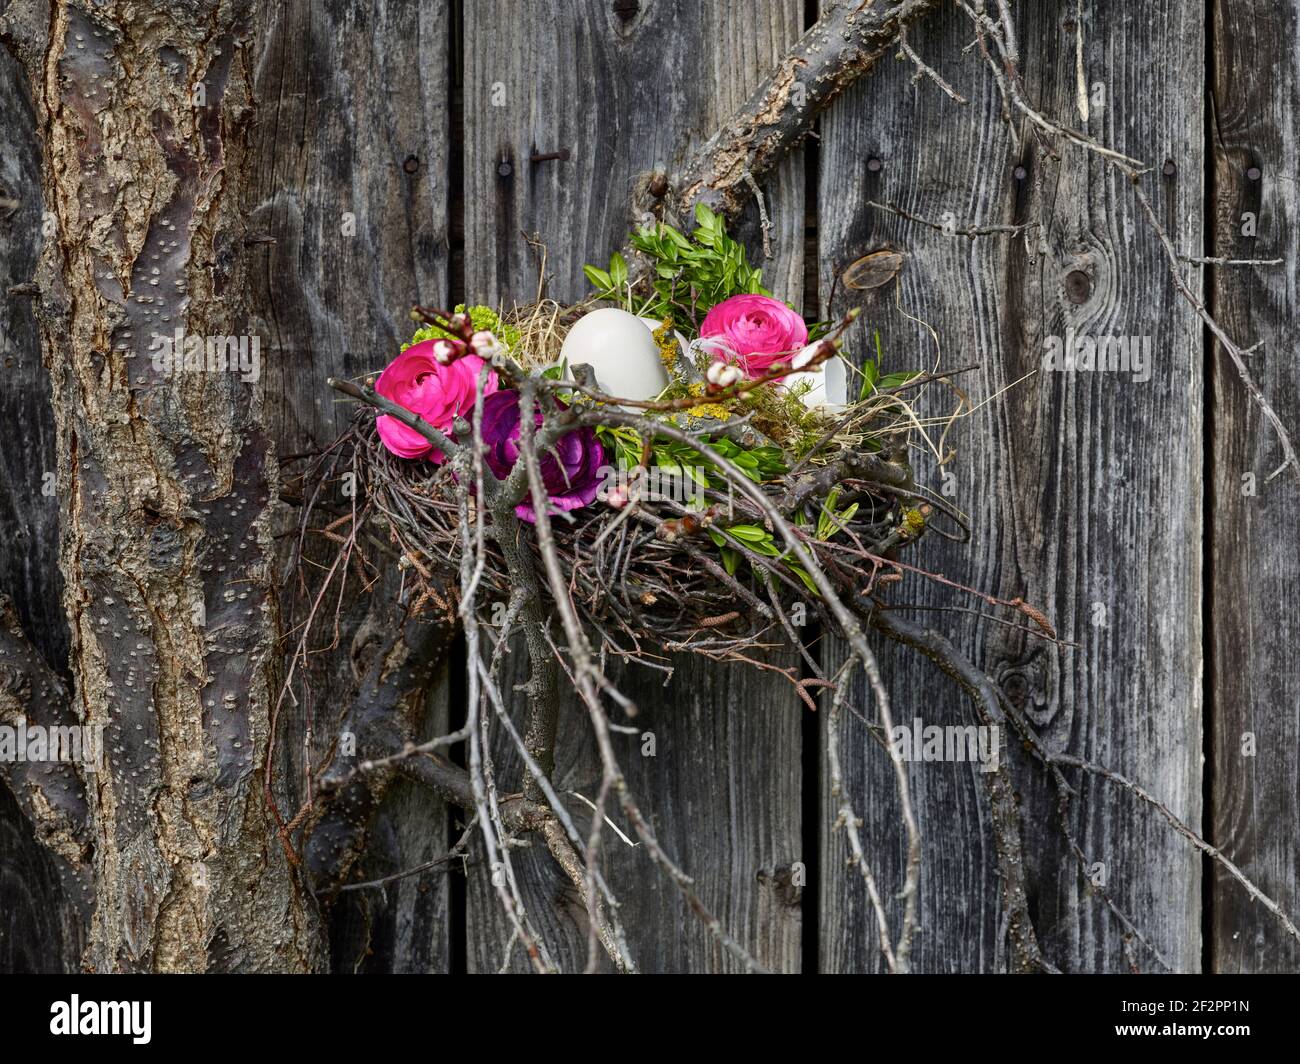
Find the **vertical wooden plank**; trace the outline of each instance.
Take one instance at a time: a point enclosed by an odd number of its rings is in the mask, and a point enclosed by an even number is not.
[[[1210,775],[1213,842],[1293,917],[1300,907],[1300,864],[1296,824],[1300,814],[1297,720],[1300,715],[1300,676],[1295,667],[1295,647],[1300,634],[1300,607],[1295,600],[1296,529],[1300,522],[1300,498],[1292,470],[1267,483],[1281,459],[1275,436],[1241,386],[1226,355],[1216,353],[1210,365],[1214,474],[1210,508],[1210,689],[1213,711]],[[1297,5],[1231,0],[1213,3],[1212,52],[1214,239],[1209,255],[1242,259],[1286,257],[1286,266],[1214,269],[1208,285],[1216,318],[1242,345],[1263,344],[1250,359],[1251,372],[1294,437],[1300,423],[1300,385],[1295,371],[1293,322],[1297,298],[1293,264],[1300,249],[1300,212],[1293,178],[1300,70],[1293,46],[1297,29]],[[1215,867],[1211,895],[1211,966],[1215,971],[1294,971],[1300,963],[1300,951],[1266,912],[1244,895],[1237,883]]]
[[[733,0],[707,5],[680,5],[657,0],[568,3],[495,1],[466,5],[465,155],[466,297],[508,305],[535,298],[538,264],[519,233],[535,234],[547,244],[551,296],[572,300],[585,290],[580,267],[617,249],[630,226],[629,193],[636,176],[657,167],[670,172],[747,93],[801,30],[801,4],[790,0],[754,5]],[[789,888],[791,864],[815,859],[800,852],[800,707],[782,681],[678,658],[672,685],[659,690],[660,674],[644,671],[619,677],[643,709],[636,726],[655,735],[657,756],[641,757],[641,741],[626,737],[620,753],[631,784],[665,848],[694,876],[701,897],[736,937],[769,968],[796,971],[800,964],[799,890]],[[628,850],[607,832],[607,858],[636,961],[644,971],[716,971],[735,967],[640,850]],[[538,847],[514,853],[526,882],[528,910],[563,969],[582,969],[586,954],[585,914],[579,898]],[[766,188],[779,256],[764,272],[770,288],[798,302],[801,293],[803,202],[801,161],[792,158]],[[592,796],[600,779],[584,711],[571,700],[563,709],[556,776],[559,787]],[[470,970],[497,970],[509,932],[489,885],[481,874],[468,887]],[[504,746],[496,750],[503,779],[519,780],[517,761]],[[529,162],[531,155],[566,150],[568,161]],[[510,966],[523,967],[518,949]]]
[[[999,624],[937,609],[984,604],[911,576],[889,598],[926,608],[908,616],[948,633],[960,649],[997,679],[1034,722],[1046,746],[1109,765],[1163,795],[1191,825],[1200,822],[1202,353],[1200,328],[1174,292],[1155,242],[1123,181],[1078,148],[1051,146],[1026,131],[1021,154],[1013,152],[988,68],[961,54],[974,32],[961,13],[950,9],[912,34],[909,42],[972,102],[960,108],[903,62],[857,86],[823,120],[820,210],[822,294],[829,292],[831,266],[888,243],[908,253],[900,285],[869,298],[855,341],[859,355],[879,328],[888,370],[930,368],[936,339],[907,312],[935,329],[944,367],[980,363],[962,382],[979,411],[955,427],[950,500],[969,512],[974,538],[963,548],[928,539],[909,560],[1002,596],[1022,596],[1045,610],[1071,647],[1056,647]],[[1027,95],[1049,116],[1157,167],[1145,184],[1178,249],[1197,255],[1201,241],[1203,24],[1198,6],[1167,0],[1142,7],[1088,0],[1082,26],[1087,84],[1102,86],[1085,127],[1076,109],[1074,5],[1016,5]],[[1001,970],[1005,962],[987,799],[972,765],[917,763],[910,774],[926,849],[915,967],[940,971]],[[1111,786],[1079,777],[1072,826],[1089,860],[1103,864],[1107,890],[1178,971],[1200,967],[1200,861],[1162,822]],[[1016,781],[1024,813],[1031,908],[1047,958],[1069,971],[1126,970],[1122,930],[1090,894],[1056,826],[1055,794],[1017,749]],[[886,759],[850,716],[841,737],[852,791],[883,894],[898,890],[904,855]],[[821,964],[832,970],[874,969],[881,963],[865,892],[845,867],[842,835],[823,840]],[[972,711],[954,687],[914,654],[884,650],[896,721],[943,725],[972,723]],[[1048,338],[1067,332],[1095,337],[1150,337],[1154,365],[1148,382],[1115,372],[1038,372]],[[867,207],[872,199],[941,224],[1041,222],[1032,239],[954,237]],[[918,448],[913,457],[919,476],[939,492],[946,485],[933,459]],[[935,392],[925,409],[935,415],[952,409],[951,396]],[[1137,946],[1143,970],[1159,965]],[[895,930],[902,915],[890,901]]]
[[[252,276],[260,278],[254,298],[264,337],[270,427],[283,454],[302,453],[335,437],[353,411],[334,399],[324,380],[381,369],[413,331],[407,312],[417,302],[443,302],[448,294],[449,4],[442,0],[422,0],[421,4],[351,2],[327,6],[296,1],[262,10],[264,49],[258,72],[257,171],[245,255],[257,257]],[[333,963],[341,970],[445,971],[449,964],[447,876],[435,874],[398,881],[385,889],[348,894],[331,909]],[[447,816],[442,802],[403,783],[390,788],[376,817],[360,872],[371,878],[395,873],[445,852]],[[366,652],[353,636],[373,630],[366,622],[368,605],[397,593],[392,582],[379,586],[347,613],[341,648],[315,678],[317,750],[326,749],[338,731],[329,714],[338,712],[354,686],[353,663]],[[431,709],[430,734],[445,732],[447,696],[444,684]],[[285,725],[290,750],[301,746],[301,721],[290,718]]]

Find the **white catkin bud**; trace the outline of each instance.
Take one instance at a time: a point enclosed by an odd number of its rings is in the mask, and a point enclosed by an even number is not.
[[[471,337],[470,346],[476,355],[489,362],[495,357],[506,353],[506,347],[490,331],[478,331]]]
[[[740,379],[741,374],[738,368],[719,361],[715,361],[709,365],[706,371],[706,381],[718,387],[726,387]]]
[[[455,349],[449,341],[443,340],[435,341],[433,348],[433,355],[436,361],[441,365],[448,365],[453,359],[455,353]]]
[[[606,501],[611,508],[618,510],[626,506],[628,502],[628,496],[621,488],[616,488],[609,491]]]
[[[743,373],[738,367],[718,362],[713,362],[706,371],[706,378],[708,382],[720,388],[726,388],[740,381],[743,377]]]

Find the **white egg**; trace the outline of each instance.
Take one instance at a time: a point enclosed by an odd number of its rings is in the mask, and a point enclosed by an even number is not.
[[[811,371],[793,373],[785,377],[782,382],[787,389],[806,382],[812,385],[801,396],[803,403],[810,408],[833,414],[848,404],[848,369],[844,360],[837,355],[829,359],[818,368]],[[797,356],[793,364],[801,364]]]
[[[571,328],[563,343],[561,355],[571,369],[580,365],[590,366],[602,390],[611,396],[637,400],[648,400],[658,395],[669,383],[660,352],[646,323],[633,314],[617,308],[603,308],[588,313]]]

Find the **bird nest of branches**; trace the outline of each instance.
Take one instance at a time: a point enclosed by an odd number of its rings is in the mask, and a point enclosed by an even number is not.
[[[426,338],[414,345],[447,343],[443,356],[474,358],[478,400],[456,415],[446,434],[383,393],[390,381],[331,381],[334,387],[363,405],[340,438],[318,459],[313,475],[320,480],[348,474],[366,523],[395,554],[402,572],[402,596],[419,608],[458,612],[461,594],[455,578],[467,560],[474,566],[474,608],[485,622],[500,621],[527,573],[541,575],[536,586],[550,613],[556,606],[547,563],[557,568],[563,592],[600,653],[669,670],[668,654],[683,651],[770,668],[762,659],[764,646],[800,641],[796,630],[816,621],[821,631],[844,634],[817,581],[824,578],[844,601],[866,602],[902,576],[901,554],[928,532],[964,540],[968,530],[959,511],[917,485],[907,458],[909,442],[924,425],[907,396],[947,375],[856,371],[853,402],[807,401],[811,376],[839,357],[839,340],[851,316],[799,352],[788,350],[763,365],[729,363],[723,342],[693,349],[667,320],[648,334],[663,353],[670,384],[651,399],[610,395],[587,365],[570,368],[560,356],[568,333],[596,304],[565,306],[545,300],[506,316],[416,309]],[[786,523],[816,564],[809,567],[773,521]],[[535,411],[532,434],[516,411],[525,403]],[[546,532],[539,535],[538,508],[547,510]],[[498,410],[507,409],[504,445]],[[410,431],[394,445],[394,427]],[[491,375],[497,388],[481,395]]]
[[[745,661],[776,631],[815,619],[834,632],[838,627],[808,574],[775,540],[764,505],[728,485],[701,484],[684,475],[638,465],[624,476],[613,466],[599,504],[552,522],[551,548],[564,575],[565,588],[584,623],[608,654],[638,660],[680,650]],[[961,514],[918,490],[901,448],[885,454],[844,448],[829,464],[808,466],[754,485],[769,505],[791,521],[841,596],[855,599],[899,578],[896,557],[934,526],[953,538],[966,536]],[[384,530],[404,572],[405,593],[431,608],[452,608],[446,589],[466,550],[461,525],[465,488],[449,463],[414,462],[397,457],[382,444],[372,415],[360,414],[331,450],[355,476],[373,521]],[[495,534],[486,536],[481,556],[482,608],[498,613],[519,579]],[[525,529],[517,545],[539,573],[543,562],[539,538]],[[491,518],[470,494],[468,519]]]
[[[777,669],[759,651],[780,643],[801,653],[803,673],[782,669],[811,708],[825,709],[825,773],[836,819],[871,905],[886,969],[905,973],[919,922],[922,839],[889,691],[866,629],[929,659],[965,692],[994,753],[978,776],[987,793],[1011,970],[1055,971],[1039,946],[1029,905],[1019,806],[1006,755],[1021,750],[1042,767],[1057,794],[1060,832],[1085,877],[1089,858],[1071,827],[1072,771],[1126,790],[1239,882],[1297,940],[1300,932],[1282,909],[1157,797],[1105,766],[1047,748],[1021,707],[941,633],[908,620],[889,589],[911,571],[1023,618],[1022,631],[1060,644],[1048,620],[1027,602],[984,594],[905,558],[922,536],[968,537],[963,516],[914,478],[907,456],[926,446],[942,464],[949,417],[927,419],[917,393],[961,370],[882,374],[882,352],[839,352],[850,320],[811,323],[772,297],[705,199],[736,215],[752,190],[768,238],[758,172],[775,164],[816,108],[780,102],[787,62],[680,175],[646,183],[663,219],[694,208],[695,227],[686,234],[659,220],[639,230],[605,267],[587,266],[592,298],[570,306],[541,299],[519,310],[466,306],[449,313],[417,308],[414,341],[378,377],[328,382],[361,407],[344,433],[312,461],[302,478],[296,590],[308,604],[280,700],[292,696],[313,734],[308,659],[339,644],[344,590],[354,571],[373,589],[393,557],[402,577],[385,652],[370,656],[357,699],[341,711],[339,733],[356,736],[354,751],[333,739],[318,761],[309,749],[302,809],[279,829],[287,852],[295,829],[309,825],[307,863],[335,888],[356,870],[366,819],[394,771],[427,785],[472,816],[461,839],[433,866],[466,855],[477,831],[512,936],[538,971],[557,970],[512,874],[511,853],[524,834],[538,836],[583,898],[588,918],[588,971],[602,948],[620,971],[636,971],[601,857],[602,834],[615,810],[711,934],[748,971],[761,966],[726,930],[655,835],[624,775],[613,738],[638,711],[605,672],[609,656],[671,670],[669,652],[686,651]],[[1142,164],[1050,120],[1025,100],[1010,12],[964,4],[1008,116],[1028,114],[1039,135],[1088,150],[1129,179],[1138,206],[1166,250],[1176,287],[1215,333],[1282,442],[1286,465],[1296,465],[1290,441],[1232,343],[1182,281],[1173,247],[1139,181]],[[891,762],[906,855],[901,890],[886,894],[875,879],[841,760],[838,723],[844,711],[860,715]],[[409,619],[428,615],[458,622],[465,636],[465,721],[449,734],[423,738],[420,663],[444,647]],[[587,714],[602,769],[588,827],[580,830],[554,779],[559,695],[570,687]],[[842,89],[845,56],[868,66],[876,53],[858,47],[871,20],[857,5],[830,6],[791,61],[827,76],[804,78],[811,94]],[[879,287],[901,268],[902,254],[877,250],[833,274],[848,289]],[[1121,928],[1130,967],[1138,971],[1137,944],[1170,966],[1103,888],[1094,892]],[[521,758],[517,793],[498,788],[493,740],[507,735]],[[905,45],[903,22],[931,5],[879,12],[920,72],[960,98]],[[1039,223],[952,229],[874,202],[907,220],[967,238],[1024,231]],[[515,635],[527,642],[527,683],[507,685],[502,662]],[[330,587],[337,588],[332,643],[320,649],[308,644]],[[846,653],[833,671],[807,647],[816,632],[841,635]],[[874,711],[869,721],[852,704],[859,671]],[[831,368],[850,373],[842,395],[830,396]],[[313,532],[338,549],[306,558]],[[622,315],[609,332],[590,324],[600,315]],[[464,768],[442,756],[463,743]],[[382,888],[387,878],[337,889]],[[902,912],[892,931],[889,897]]]
[[[888,698],[867,627],[934,659],[971,693],[986,724],[1002,716],[976,669],[960,664],[940,637],[905,622],[889,604],[889,589],[911,571],[974,594],[991,606],[1014,609],[1054,639],[1046,618],[1020,600],[995,600],[905,559],[907,551],[929,534],[965,541],[969,532],[960,512],[916,480],[908,457],[925,445],[942,461],[944,433],[967,403],[959,390],[954,413],[927,418],[917,397],[961,370],[882,371],[883,352],[841,351],[856,315],[814,323],[770,295],[715,215],[701,207],[689,237],[660,222],[633,236],[639,275],[617,253],[606,268],[587,267],[593,296],[573,306],[542,299],[508,311],[482,306],[415,310],[416,334],[380,374],[327,383],[359,407],[343,434],[310,461],[302,476],[296,576],[298,644],[284,688],[308,697],[312,633],[322,628],[327,593],[337,602],[328,650],[338,645],[345,587],[396,588],[390,648],[370,660],[358,699],[343,713],[337,734],[356,737],[355,750],[334,742],[305,770],[307,802],[280,833],[287,850],[295,827],[314,822],[307,860],[322,890],[344,882],[359,855],[366,810],[394,772],[408,775],[474,815],[491,865],[505,867],[517,836],[536,832],[587,902],[590,934],[620,970],[634,971],[610,888],[599,871],[599,836],[614,801],[643,846],[731,953],[751,969],[756,963],[708,914],[689,877],[662,848],[625,782],[611,737],[639,712],[606,668],[615,659],[671,674],[677,651],[780,672],[811,710],[826,693],[833,729],[860,667],[878,706],[881,736],[894,734]],[[603,767],[589,834],[579,831],[553,782],[560,702],[567,690],[586,708]],[[455,732],[419,741],[420,689],[439,650],[421,617],[460,626],[466,658],[466,721]],[[1018,880],[1019,845],[1008,791],[999,775],[994,799],[1013,939],[1025,938],[1025,968],[1041,965]],[[553,968],[509,876],[492,880],[514,932],[539,971]],[[493,722],[513,742],[526,768],[519,793],[498,795],[489,740]],[[905,925],[897,958],[886,944],[889,967],[904,971],[914,915],[920,833],[909,813]],[[840,636],[851,656],[833,675],[824,671],[811,645],[823,633]],[[526,646],[526,683],[507,682],[505,664],[517,638]],[[453,765],[441,751],[465,743],[467,768]],[[890,745],[901,795],[908,794],[901,752]],[[868,876],[856,833],[849,831],[854,858]],[[830,780],[840,786],[839,754],[831,751]],[[857,823],[846,801],[842,820]]]

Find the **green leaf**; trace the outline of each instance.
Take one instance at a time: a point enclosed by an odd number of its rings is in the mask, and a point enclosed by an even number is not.
[[[819,541],[827,539],[832,529],[833,501],[838,489],[833,489],[819,511],[817,523],[816,537]]]
[[[630,276],[624,273],[626,263],[612,257],[607,275],[599,272],[588,275],[601,297],[632,301],[640,315],[659,318],[674,316],[678,327],[688,331],[698,325],[703,315],[718,303],[734,295],[746,292],[770,295],[761,285],[761,272],[749,266],[744,246],[727,236],[724,218],[702,203],[694,211],[696,225],[689,235],[662,223],[641,228],[631,236],[632,246],[650,258],[653,269],[650,291],[627,292]]]
[[[604,271],[590,265],[584,265],[583,270],[584,274],[590,283],[599,290],[604,291],[610,290],[613,286],[610,275]]]
[[[613,287],[621,289],[627,281],[629,273],[626,261],[620,252],[615,252],[611,257],[609,267],[608,277],[610,278]]]
[[[733,549],[729,548],[723,547],[721,553],[724,568],[728,575],[734,576],[740,559],[739,553]]]
[[[860,504],[854,503],[847,507],[842,513],[836,514],[834,509],[839,493],[838,487],[831,490],[823,504],[818,516],[816,538],[823,541],[829,539],[837,532],[842,530],[852,519],[858,510]]]
[[[880,380],[878,387],[882,390],[886,390],[901,386],[916,377],[920,376],[920,371],[903,371],[889,374]]]
[[[866,399],[874,392],[879,373],[877,363],[871,360],[865,360],[862,369],[863,380],[859,395],[859,401]]]
[[[735,538],[747,543],[758,543],[770,536],[765,530],[755,525],[742,524],[729,527],[725,530]]]
[[[810,575],[805,569],[798,565],[787,563],[790,570],[794,572],[814,595],[820,596],[820,591]]]

